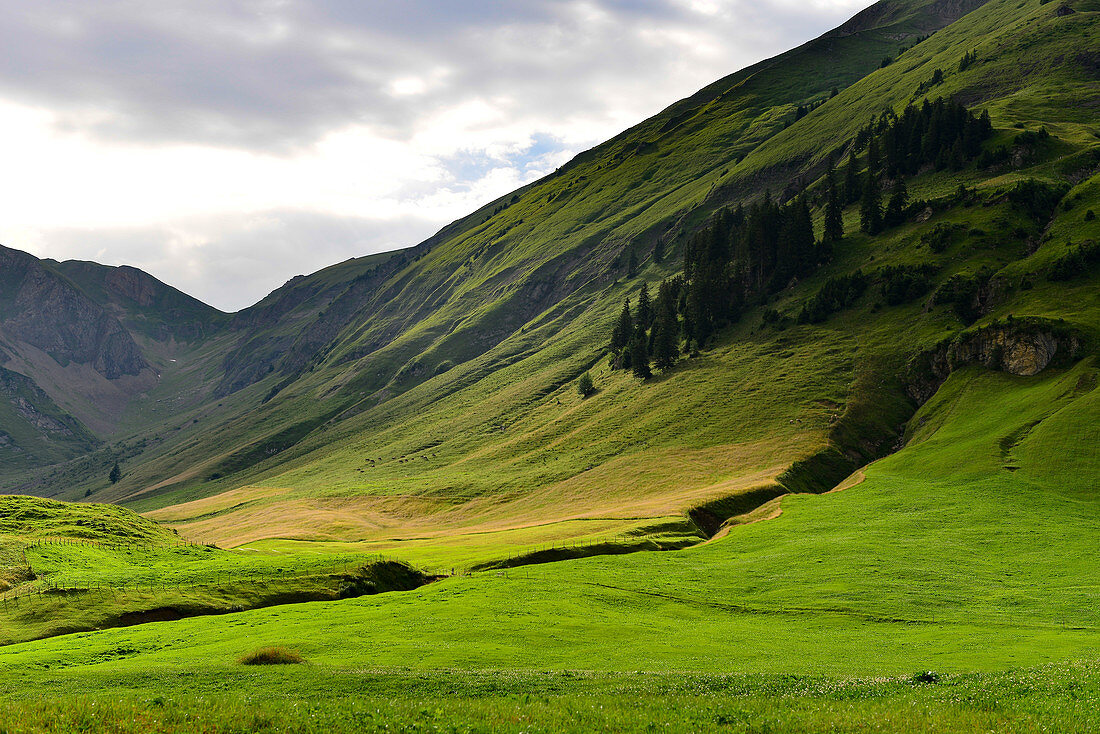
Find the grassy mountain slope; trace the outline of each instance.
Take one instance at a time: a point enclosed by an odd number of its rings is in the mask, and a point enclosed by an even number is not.
[[[1014,315],[1062,319],[1088,339],[1097,337],[1096,289],[1090,275],[1055,283],[1046,276],[1051,263],[1067,252],[1062,232],[1079,244],[1094,231],[1084,215],[1095,206],[1096,118],[1066,111],[1064,95],[1097,89],[1086,64],[1096,50],[1094,11],[1062,15],[1046,4],[991,2],[902,55],[771,137],[766,145],[700,187],[684,221],[665,232],[666,260],[653,263],[646,211],[609,209],[601,196],[579,195],[534,217],[529,201],[572,180],[575,186],[615,186],[637,162],[633,156],[596,180],[580,181],[585,166],[602,166],[595,154],[541,185],[524,190],[517,201],[471,230],[419,251],[378,295],[414,325],[380,349],[351,361],[362,341],[391,323],[383,315],[350,328],[317,368],[281,390],[280,399],[214,433],[223,444],[243,447],[202,464],[188,463],[186,473],[133,501],[144,511],[247,486],[210,513],[202,503],[155,515],[204,536],[233,544],[271,538],[339,542],[416,537],[424,559],[445,565],[481,557],[458,549],[475,533],[506,531],[507,555],[568,538],[649,534],[671,544],[699,531],[684,523],[688,509],[730,515],[806,482],[822,484],[837,470],[801,464],[809,478],[790,475],[788,467],[829,447],[868,459],[889,448],[895,427],[914,410],[900,383],[910,357],[966,330],[948,304],[936,303],[930,293],[955,277],[990,270],[991,294],[974,329]],[[992,111],[995,134],[986,147],[1011,146],[1019,132],[1045,125],[1053,137],[1015,163],[954,171],[924,171],[908,182],[913,197],[931,200],[930,212],[874,238],[858,233],[858,206],[845,211],[847,235],[827,268],[777,293],[768,304],[791,326],[761,327],[759,311],[749,313],[711,348],[646,385],[605,365],[605,341],[623,298],[677,270],[678,244],[696,221],[744,188],[800,174],[811,189],[820,159],[883,110],[945,94],[978,102]],[[871,274],[872,284],[860,302],[821,325],[794,325],[793,319],[829,278],[859,269]],[[937,270],[926,296],[896,307],[884,304],[876,274],[885,265],[931,265]],[[1074,187],[1056,210],[1035,219],[1008,194],[1028,177]],[[483,253],[460,262],[465,274],[428,317],[415,318],[426,297],[397,296],[435,281],[458,256],[480,241]],[[588,258],[548,275],[522,258],[548,257],[592,232]],[[631,245],[641,261],[638,277],[626,279],[624,261],[616,269],[603,220],[620,217],[619,249]],[[538,310],[537,290],[560,295],[530,318],[517,307],[514,287]],[[571,382],[591,369],[600,392],[582,401]],[[1023,55],[1060,60],[1029,76],[1015,71]],[[953,233],[944,251],[934,253],[924,241],[938,228]],[[155,460],[136,473],[132,487],[167,472]],[[520,218],[538,223],[538,236],[511,234]],[[946,70],[943,82],[915,96],[937,68]],[[977,64],[957,72],[963,55],[977,49]],[[960,183],[973,190],[964,201],[952,199]],[[463,320],[448,326],[439,320],[460,309]],[[709,164],[686,155],[687,166]],[[584,210],[602,219],[585,222]]]
[[[283,453],[321,425],[357,414],[405,415],[409,407],[389,408],[391,399],[434,379],[435,389],[417,399],[433,403],[467,389],[488,374],[519,362],[546,346],[543,363],[557,362],[552,374],[542,374],[535,389],[545,393],[576,376],[599,357],[592,345],[578,348],[579,342],[592,340],[623,291],[614,289],[627,269],[630,249],[643,261],[657,240],[685,232],[711,209],[699,207],[723,170],[794,121],[795,108],[852,82],[877,67],[887,47],[893,52],[977,5],[943,3],[888,3],[838,31],[770,62],[732,76],[573,161],[550,178],[485,207],[388,265],[393,271],[325,314],[341,327],[328,344],[313,349],[313,361],[261,358],[259,351],[246,349],[250,373],[222,385],[238,389],[271,370],[257,396],[279,395],[253,414],[234,417],[208,433],[210,440],[186,453],[186,463],[150,460],[137,468],[124,489],[158,495],[171,487],[184,499],[242,483],[242,469],[253,474],[261,461]],[[200,488],[195,481],[216,475],[234,479]],[[830,70],[819,76],[791,72],[810,66]],[[572,467],[551,476],[565,479],[578,473]],[[652,266],[649,278],[668,270],[670,265]],[[329,324],[319,316],[305,334]],[[212,454],[209,446],[236,451]],[[261,330],[256,344],[268,341]]]

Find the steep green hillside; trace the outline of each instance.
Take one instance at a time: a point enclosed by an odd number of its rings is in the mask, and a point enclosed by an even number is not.
[[[223,411],[200,441],[172,447],[178,459],[157,460],[157,451],[150,451],[119,492],[162,491],[165,479],[194,493],[215,490],[195,487],[195,478],[233,475],[285,450],[331,418],[362,412],[457,366],[437,394],[448,395],[464,389],[486,373],[527,357],[537,327],[537,346],[565,345],[570,324],[590,338],[591,320],[618,295],[609,287],[626,272],[632,250],[643,262],[656,241],[687,231],[713,208],[701,202],[724,171],[796,120],[797,107],[825,99],[834,87],[843,88],[876,68],[887,51],[892,53],[975,7],[977,3],[887,3],[859,16],[843,28],[790,53],[727,78],[570,163],[552,177],[487,206],[398,258],[356,261],[292,283],[234,319],[236,345],[229,350],[217,391],[225,395],[263,379],[246,400],[251,407],[269,398],[258,411]],[[801,73],[809,67],[829,70],[819,74]],[[93,485],[73,483],[73,493]],[[571,363],[564,378],[577,372]]]
[[[1095,118],[1066,102],[1099,91],[1088,64],[1097,50],[1095,11],[1063,13],[1048,4],[990,2],[847,87],[800,119],[786,118],[737,163],[720,156],[715,129],[736,130],[739,114],[696,97],[709,137],[687,135],[692,126],[671,127],[655,146],[621,155],[627,140],[644,140],[673,110],[580,157],[552,178],[505,198],[388,265],[396,271],[371,285],[367,305],[315,363],[289,383],[280,371],[233,396],[259,409],[235,416],[165,457],[148,456],[119,487],[119,497],[197,536],[235,544],[274,538],[315,542],[372,541],[389,550],[394,538],[417,538],[401,547],[442,568],[528,552],[573,539],[588,542],[624,535],[673,546],[788,490],[823,489],[896,444],[898,427],[950,372],[948,343],[957,337],[967,343],[967,359],[1011,371],[1019,368],[982,345],[994,334],[1004,350],[1029,352],[1040,367],[1088,352],[1100,328],[1090,255],[1065,279],[1053,269],[1095,235],[1097,143]],[[736,322],[665,373],[644,383],[608,365],[607,342],[622,301],[680,270],[683,250],[719,207],[804,187],[818,237],[825,206],[824,163],[833,152],[843,179],[850,149],[870,120],[945,96],[990,114],[993,131],[977,157],[943,169],[925,165],[905,177],[911,203],[900,223],[873,237],[861,233],[858,201],[842,211],[846,234],[826,262],[794,280],[752,292]],[[799,317],[836,278],[860,272],[862,295],[819,323],[798,323]],[[737,91],[824,53],[824,39],[725,83]],[[900,299],[886,293],[900,273],[920,273],[916,290]],[[586,370],[596,379],[597,395],[582,400],[572,383]],[[502,534],[482,552],[463,550],[486,532]],[[915,374],[909,360],[938,347],[925,359],[931,374]],[[1017,62],[1024,56],[1049,60],[1031,74]],[[866,148],[858,147],[857,178],[866,177]],[[233,491],[204,505],[168,506]],[[1042,346],[1064,331],[1061,354]],[[927,22],[926,6],[904,6]]]

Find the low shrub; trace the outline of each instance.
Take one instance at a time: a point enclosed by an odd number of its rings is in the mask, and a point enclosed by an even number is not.
[[[1047,279],[1054,282],[1067,281],[1083,275],[1094,265],[1100,262],[1100,243],[1090,241],[1069,248],[1066,253],[1052,263],[1047,274]]]
[[[295,650],[280,646],[273,646],[254,651],[239,658],[238,662],[243,665],[280,665],[305,663],[305,659]]]
[[[803,306],[798,318],[799,324],[814,323],[821,323],[831,314],[849,307],[854,304],[866,289],[868,279],[860,270],[852,274],[832,278],[825,282],[820,291]]]
[[[889,266],[882,268],[879,272],[883,297],[888,305],[895,306],[912,301],[924,295],[931,289],[932,279],[937,270],[935,266],[927,265],[920,266]]]

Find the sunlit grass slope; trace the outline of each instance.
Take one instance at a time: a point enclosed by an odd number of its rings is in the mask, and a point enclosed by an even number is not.
[[[426,580],[408,566],[352,552],[321,554],[230,552],[218,548],[184,543],[171,531],[124,508],[111,505],[75,504],[12,496],[0,498],[0,644],[80,631],[297,602],[351,597],[395,589],[410,589]]]
[[[186,668],[197,693],[210,690],[207,680],[237,678],[235,660],[249,651],[271,645],[292,645],[315,667],[307,674],[343,680],[341,670],[369,668],[377,672],[353,685],[376,686],[401,670],[416,669],[430,691],[439,669],[495,670],[516,669],[796,674],[806,676],[903,676],[928,669],[949,682],[962,673],[1097,657],[1100,612],[1094,603],[1100,579],[1092,559],[1100,499],[1091,480],[1100,470],[1100,457],[1088,439],[1096,432],[1098,366],[1091,358],[1071,368],[1024,379],[974,368],[959,370],[911,422],[908,447],[864,470],[864,481],[832,494],[786,497],[780,517],[735,529],[720,540],[687,550],[582,559],[451,579],[405,593],[257,610],[221,618],[206,617],[63,637],[0,650],[0,669],[49,671],[76,685],[147,691],[151,675],[181,695],[190,689],[175,676]],[[297,674],[248,674],[251,692],[284,690]],[[1063,668],[1031,693],[1079,674]],[[811,689],[792,693],[794,711],[815,697]],[[1006,696],[1012,681],[994,676],[985,679]],[[485,685],[502,686],[508,675],[487,678]],[[849,710],[850,716],[873,716],[873,708]],[[1065,445],[1056,439],[1067,434],[1083,438]],[[1061,470],[1075,466],[1083,482]],[[1075,710],[1063,696],[1060,711]],[[451,692],[471,690],[451,681]]]
[[[274,371],[246,392],[247,410],[225,408],[196,435],[154,448],[132,462],[131,471],[109,495],[149,508],[239,487],[303,451],[331,441],[327,438],[299,447],[305,437],[334,425],[339,432],[352,416],[362,416],[347,431],[372,431],[415,416],[414,407],[459,393],[466,404],[480,404],[494,396],[505,418],[529,407],[530,394],[547,395],[597,361],[609,319],[638,280],[626,276],[629,253],[634,252],[651,282],[676,270],[677,244],[669,240],[665,264],[652,263],[655,241],[683,235],[714,210],[708,195],[720,177],[751,152],[794,123],[797,106],[826,99],[834,87],[844,88],[878,67],[883,55],[890,55],[981,3],[893,1],[859,17],[842,30],[721,81],[587,153],[548,178],[490,204],[387,264],[376,280],[339,268],[295,281],[240,319],[271,318],[228,360],[236,369],[236,356],[252,358],[260,376]],[[298,345],[339,325],[340,331],[316,349],[316,359],[302,363],[269,354],[280,349],[294,356]],[[320,293],[340,293],[339,283],[347,289],[326,308],[319,302],[285,311],[275,305]],[[388,408],[393,398],[428,383],[412,404]],[[787,172],[772,171],[784,184],[789,183]]]
[[[989,270],[1000,291],[978,326],[1009,315],[1062,319],[1085,334],[1100,334],[1100,303],[1092,279],[1048,282],[1049,265],[1097,227],[1083,219],[1097,205],[1095,119],[1072,111],[1065,94],[1091,94],[1086,60],[1096,51],[1097,13],[1086,9],[1063,17],[1050,4],[990,2],[856,82],[797,122],[778,127],[737,165],[677,148],[675,175],[655,172],[648,187],[690,174],[682,202],[631,209],[618,189],[607,199],[592,186],[637,186],[629,155],[611,165],[613,152],[652,121],[584,157],[554,177],[442,233],[378,288],[373,314],[342,335],[322,361],[268,401],[135,468],[119,489],[133,506],[197,537],[231,545],[267,541],[362,543],[388,550],[401,541],[417,559],[447,569],[489,559],[457,547],[455,537],[500,532],[501,556],[527,552],[552,539],[628,533],[681,521],[689,510],[774,487],[787,467],[840,440],[834,423],[861,406],[886,404],[879,387],[895,377],[911,355],[963,329],[949,308],[924,298],[904,306],[884,306],[875,284],[855,307],[817,326],[760,327],[760,311],[751,311],[712,346],[646,385],[606,365],[605,340],[623,299],[679,269],[677,236],[720,204],[757,196],[768,183],[816,177],[829,146],[845,143],[873,114],[947,94],[991,111],[996,132],[990,146],[1009,144],[1020,131],[1045,125],[1054,137],[1019,166],[924,173],[909,181],[911,197],[947,201],[961,183],[975,189],[974,197],[872,238],[859,234],[857,206],[845,212],[847,235],[827,268],[777,294],[767,306],[792,319],[827,278],[859,269],[872,275],[884,265],[935,265],[934,288],[953,276]],[[1034,222],[1006,200],[1007,191],[1028,177],[1074,186],[1050,222]],[[651,212],[677,212],[663,263],[652,261]],[[933,253],[923,241],[933,229],[951,226],[957,233],[943,252]],[[896,406],[859,419],[890,429],[908,415]],[[573,382],[586,369],[595,377],[598,393],[582,401]],[[699,119],[700,130],[735,123],[733,111]],[[1052,58],[1034,75],[1019,72],[1017,58]],[[245,405],[272,390],[263,382],[233,397]],[[641,260],[639,276],[627,279],[622,261],[632,248]],[[661,145],[688,145],[687,127],[673,126]],[[944,83],[918,94],[936,67],[945,70]],[[229,491],[215,509],[188,502]],[[978,63],[958,72],[962,55],[977,50]],[[702,106],[734,104],[734,92]],[[559,200],[567,178],[577,190]],[[768,69],[776,75],[797,54]]]

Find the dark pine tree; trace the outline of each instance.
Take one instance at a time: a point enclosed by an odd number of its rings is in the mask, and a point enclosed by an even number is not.
[[[643,283],[639,291],[639,300],[636,315],[637,327],[643,330],[648,330],[652,324],[654,315],[647,282]]]
[[[654,245],[653,252],[653,261],[659,264],[664,261],[665,253],[665,243],[662,237],[658,237]]]
[[[850,155],[845,174],[844,196],[844,200],[847,205],[853,204],[859,201],[862,195],[862,188],[858,176],[859,163],[857,153],[853,150]]]
[[[631,341],[630,347],[631,365],[634,376],[644,380],[649,379],[652,375],[650,364],[650,358],[647,346],[647,340],[644,332],[637,330]]]
[[[883,228],[881,198],[877,178],[872,170],[868,170],[860,209],[861,223],[861,231],[871,235],[875,235],[881,232]]]
[[[869,140],[868,151],[868,159],[867,163],[868,171],[873,173],[877,173],[881,164],[880,157],[879,142],[878,137],[872,133]]]
[[[115,462],[109,474],[109,481],[114,484],[120,481],[122,475],[120,467],[118,463],[119,462]]]
[[[903,223],[905,219],[905,213],[908,206],[908,195],[906,186],[904,180],[899,178],[896,183],[892,194],[888,202],[885,213],[883,217],[883,222],[886,227],[895,227]]]
[[[800,197],[783,209],[782,226],[778,240],[778,252],[777,261],[770,285],[772,290],[782,289],[794,277],[799,277],[810,271],[816,263],[815,244],[811,217],[804,197]]]
[[[624,301],[623,307],[618,320],[613,330],[610,347],[612,352],[619,353],[628,343],[634,329],[633,320],[630,309],[629,301]]]
[[[655,366],[663,372],[667,372],[675,365],[679,351],[679,328],[674,314],[666,309],[660,307],[654,325],[652,354]]]

